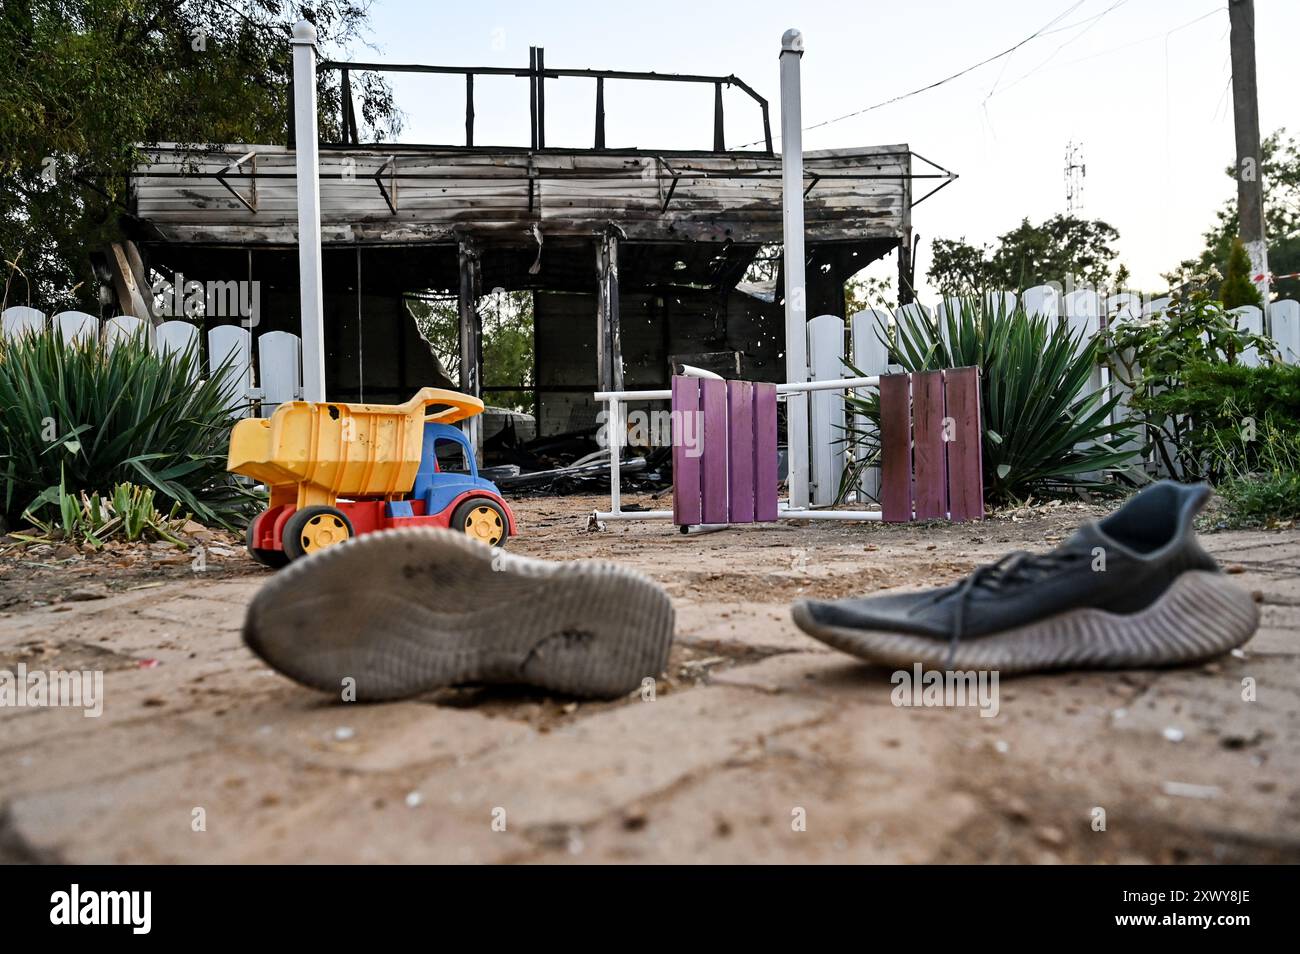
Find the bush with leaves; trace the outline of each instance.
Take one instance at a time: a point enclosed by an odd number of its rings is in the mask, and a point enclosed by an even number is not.
[[[1145,404],[1154,416],[1177,428],[1181,441],[1178,459],[1185,473],[1217,483],[1232,474],[1255,467],[1265,450],[1265,442],[1258,436],[1265,431],[1300,437],[1300,366],[1273,363],[1257,366],[1196,361],[1189,363],[1180,375],[1180,386],[1151,395]]]
[[[31,507],[36,516],[53,505],[51,493],[65,486],[66,492],[108,495],[125,480],[152,488],[165,508],[178,505],[204,523],[238,527],[260,498],[225,469],[231,424],[228,399],[221,385],[221,369],[201,381],[197,352],[159,354],[140,337],[105,348],[96,343],[65,343],[57,333],[47,332],[0,344],[0,502],[11,525]]]
[[[1113,322],[1103,333],[1102,355],[1113,379],[1131,392],[1127,399],[1130,410],[1140,417],[1145,454],[1166,471],[1190,479],[1210,478],[1203,445],[1194,433],[1196,418],[1177,406],[1179,392],[1186,390],[1189,370],[1206,366],[1239,366],[1241,354],[1253,348],[1265,359],[1277,354],[1271,339],[1240,329],[1239,319],[1209,294],[1209,278],[1204,277],[1173,295],[1167,309],[1150,317]]]
[[[1085,341],[1061,322],[1026,313],[1019,304],[1013,310],[992,306],[987,295],[963,301],[958,313],[948,315],[943,326],[917,315],[902,311],[894,335],[883,322],[876,332],[891,349],[892,359],[910,372],[974,366],[980,368],[981,408],[984,429],[982,449],[986,500],[995,504],[1015,502],[1032,495],[1078,488],[1101,490],[1108,488],[1107,472],[1130,467],[1137,453],[1124,447],[1134,436],[1126,425],[1109,420],[1117,399],[1086,389],[1098,356],[1096,341]],[[862,467],[871,464],[875,447],[862,428],[850,422],[848,441],[858,462],[846,473],[842,491],[856,484]],[[880,421],[878,394],[848,398],[847,419],[865,418],[877,429]]]

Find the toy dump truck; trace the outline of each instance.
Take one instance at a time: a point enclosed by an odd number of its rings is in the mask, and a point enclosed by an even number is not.
[[[483,412],[482,400],[450,390],[424,388],[403,405],[291,402],[280,405],[270,417],[240,420],[232,430],[227,469],[266,484],[270,495],[268,508],[249,523],[246,542],[250,554],[260,563],[274,567],[361,534],[405,526],[451,527],[492,546],[502,545],[516,530],[513,514],[493,483],[480,477],[468,441],[455,423]],[[469,472],[441,471],[436,450],[447,441],[459,446]]]

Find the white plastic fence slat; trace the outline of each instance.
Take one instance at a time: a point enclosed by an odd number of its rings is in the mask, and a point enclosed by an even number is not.
[[[79,311],[67,311],[55,315],[51,320],[52,326],[62,337],[66,344],[92,342],[98,340],[100,329],[100,323],[98,317]]]
[[[1100,318],[1102,312],[1100,299],[1096,291],[1088,288],[1076,290],[1065,295],[1063,305],[1065,315],[1069,318],[1080,319],[1090,317]]]
[[[208,333],[209,373],[219,380],[220,388],[227,398],[227,405],[233,417],[247,416],[249,412],[249,400],[247,392],[252,386],[251,337],[248,329],[238,325],[222,325],[214,328]],[[228,366],[221,372],[221,367],[228,362]]]
[[[46,326],[46,316],[42,311],[26,306],[11,306],[0,313],[0,331],[5,339],[14,340],[23,335],[43,331]]]
[[[1111,421],[1115,424],[1135,416],[1130,407],[1131,389],[1107,369],[1103,369],[1102,379],[1107,389],[1107,399],[1118,396],[1119,400],[1111,414]],[[1114,309],[1107,327],[1114,328],[1127,323],[1142,320],[1142,302],[1139,295],[1116,295],[1107,299],[1106,307],[1110,308],[1113,302]],[[1132,440],[1125,441],[1111,438],[1117,448],[1135,450],[1141,447],[1143,435],[1140,427]],[[1121,356],[1125,362],[1133,361],[1133,349],[1126,349]],[[1135,365],[1132,374],[1140,375],[1140,367]],[[1124,301],[1113,301],[1123,297]]]
[[[863,376],[874,376],[889,373],[889,352],[880,336],[888,334],[891,317],[887,312],[869,307],[853,316],[850,323],[850,332],[852,339],[852,363]],[[880,471],[876,465],[863,471],[859,484],[860,491],[873,499],[879,499]],[[865,417],[858,415],[855,422],[859,434],[876,433]],[[867,454],[865,447],[858,453]]]
[[[1281,359],[1285,363],[1295,365],[1300,363],[1300,303],[1294,300],[1284,299],[1272,303],[1269,307],[1269,313],[1272,329],[1272,336],[1277,344]]]
[[[1144,317],[1154,315],[1163,314],[1170,304],[1172,299],[1166,296],[1150,300],[1144,305],[1142,313]]]
[[[895,309],[894,314],[896,321],[901,319],[905,315],[911,316],[915,319],[924,321],[929,323],[933,323],[933,316],[930,308],[918,302],[911,302]]]
[[[1263,313],[1261,308],[1252,304],[1231,309],[1229,313],[1233,315],[1238,330],[1257,335],[1262,335],[1264,328]],[[1240,363],[1247,366],[1256,367],[1262,363],[1261,357],[1256,347],[1250,347],[1245,349],[1239,357]]]
[[[262,416],[269,416],[279,404],[294,400],[301,396],[301,344],[298,336],[285,331],[271,331],[260,335],[257,340],[259,373],[258,379],[263,392]]]
[[[1015,292],[1007,291],[991,291],[984,294],[985,305],[994,315],[1003,314],[1008,314],[1015,310],[1018,298]]]
[[[1055,320],[1061,318],[1061,309],[1060,294],[1055,286],[1048,284],[1043,284],[1026,289],[1022,294],[1021,298],[1026,314],[1030,316],[1037,315]]]
[[[1104,304],[1104,313],[1107,319],[1107,324],[1116,320],[1123,320],[1141,318],[1143,305],[1141,296],[1135,293],[1124,292],[1107,297]]]
[[[106,351],[111,351],[117,344],[126,342],[137,336],[143,336],[147,341],[149,331],[152,326],[141,319],[128,315],[120,315],[109,319],[104,325],[104,344]]]
[[[199,335],[197,327],[189,322],[175,320],[161,323],[155,330],[155,348],[161,355],[174,354],[180,355],[193,348],[194,357],[191,367],[191,379],[197,380],[200,372],[199,355]]]
[[[828,505],[834,502],[844,468],[845,450],[845,417],[843,392],[827,390],[811,393],[810,398],[810,461],[812,500],[813,505]],[[827,380],[848,376],[842,361],[844,351],[844,321],[837,316],[825,314],[808,321],[808,356],[813,380]]]

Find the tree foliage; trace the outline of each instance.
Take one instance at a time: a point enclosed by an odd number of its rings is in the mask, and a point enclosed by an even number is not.
[[[315,23],[323,53],[361,39],[369,0],[83,0],[5,0],[0,7],[0,250],[6,263],[8,304],[34,301],[47,309],[76,306],[95,312],[96,292],[87,254],[119,236],[128,173],[142,157],[141,144],[285,143],[289,116],[290,40],[293,23],[303,17]],[[368,136],[390,136],[401,124],[388,89],[376,76],[358,76],[353,86]],[[320,91],[322,133],[328,136],[338,126],[339,89],[325,73]]]
[[[1249,257],[1242,241],[1237,237],[1230,245],[1223,280],[1219,289],[1219,297],[1224,309],[1230,309],[1247,305],[1259,306],[1262,301],[1259,291],[1251,280]]]
[[[1263,179],[1266,234],[1270,272],[1281,275],[1300,272],[1300,143],[1283,128],[1266,137],[1261,144],[1261,159],[1257,173]],[[1232,245],[1239,233],[1236,190],[1217,213],[1215,224],[1204,236],[1205,246],[1198,258],[1182,262],[1170,276],[1174,280],[1191,271],[1214,272],[1229,259]],[[1272,283],[1270,291],[1274,298],[1300,298],[1300,279],[1291,278]],[[1235,182],[1236,168],[1228,165],[1225,172]]]
[[[1025,219],[1015,228],[1001,235],[994,245],[974,246],[961,239],[936,239],[932,246],[932,262],[927,276],[945,296],[969,296],[984,288],[1017,290],[1048,282],[1063,282],[1069,277],[1080,283],[1122,285],[1127,279],[1127,268],[1116,264],[1118,231],[1106,222],[1058,214],[1037,225]]]

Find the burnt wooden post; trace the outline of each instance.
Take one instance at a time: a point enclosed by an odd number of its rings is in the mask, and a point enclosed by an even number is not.
[[[531,148],[536,150],[538,146],[537,101],[537,47],[530,47],[529,78],[530,106]]]
[[[902,215],[898,261],[898,303],[900,307],[915,300],[913,251],[912,247],[913,239],[911,220],[912,192],[912,158],[910,153],[903,159],[903,175],[901,181],[903,194],[901,207]]]
[[[724,111],[722,83],[715,81],[714,120],[714,139],[713,148],[715,152],[725,152],[725,134]]]
[[[465,113],[466,147],[473,147],[474,143],[474,73],[466,73],[466,108]]]
[[[544,54],[544,48],[538,46],[536,57],[537,117],[537,148],[545,148],[545,92],[544,83],[545,77]]]
[[[594,149],[605,149],[605,120],[604,97],[604,77],[597,77],[596,85],[595,128]]]
[[[597,375],[601,391],[623,391],[623,366],[621,352],[621,336],[619,306],[618,252],[618,231],[611,227],[606,230],[597,243],[597,267],[599,283],[597,317]]]
[[[462,392],[477,397],[481,397],[481,317],[477,310],[477,301],[480,289],[480,263],[478,250],[470,240],[462,239],[458,246],[459,292],[458,304],[459,316],[459,350],[460,354],[459,387]],[[468,418],[465,424],[465,431],[477,461],[481,463],[482,415]]]

